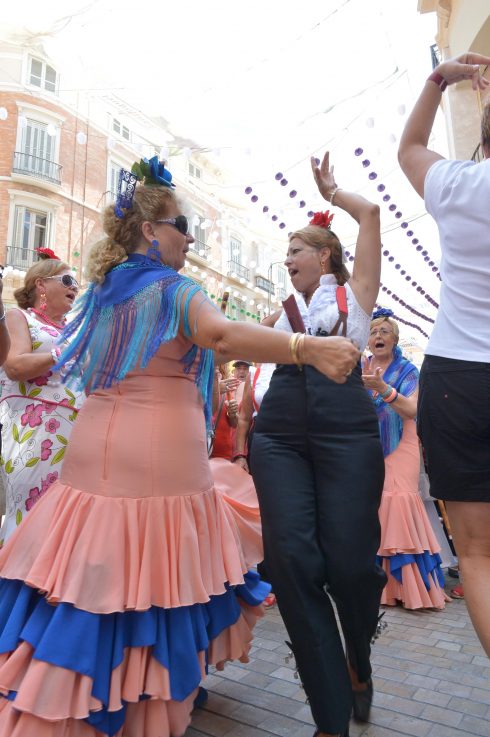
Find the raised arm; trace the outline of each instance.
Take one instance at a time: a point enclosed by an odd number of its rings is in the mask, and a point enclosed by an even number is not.
[[[420,196],[424,197],[424,183],[429,168],[437,161],[444,158],[436,152],[428,149],[429,138],[441,99],[441,95],[446,86],[468,79],[472,81],[473,90],[484,90],[490,82],[482,76],[479,65],[490,65],[490,57],[486,57],[479,54],[467,53],[453,59],[442,62],[429,77],[408,119],[400,141],[398,157],[401,168],[414,188]]]
[[[359,230],[352,276],[349,282],[358,302],[367,314],[371,314],[378,294],[380,281],[381,257],[380,213],[379,206],[367,200],[360,195],[343,189],[337,186],[334,175],[334,167],[329,165],[329,155],[327,151],[320,166],[317,166],[314,158],[311,159],[312,171],[319,190],[325,200],[347,212],[351,217],[359,223]]]

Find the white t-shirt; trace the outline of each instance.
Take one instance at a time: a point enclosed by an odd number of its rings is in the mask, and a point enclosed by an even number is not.
[[[439,160],[427,172],[424,188],[424,197],[427,210],[434,218],[438,226],[442,256],[440,268],[442,282],[438,315],[426,350],[426,354],[464,360],[490,363],[490,159],[482,162]]]

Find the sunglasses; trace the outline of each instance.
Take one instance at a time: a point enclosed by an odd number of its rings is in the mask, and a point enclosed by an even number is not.
[[[189,232],[188,221],[185,215],[180,215],[175,218],[171,218],[156,220],[155,223],[165,224],[169,224],[176,228],[182,235],[188,235]]]
[[[43,277],[46,279],[55,279],[61,282],[64,287],[71,288],[78,290],[79,288],[79,284],[73,276],[69,274],[62,274],[64,275],[59,275],[47,277]]]

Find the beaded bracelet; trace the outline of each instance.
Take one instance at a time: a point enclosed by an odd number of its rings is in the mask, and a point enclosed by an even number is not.
[[[381,398],[384,399],[389,396],[392,392],[394,388],[390,385],[388,383],[387,388],[384,392],[380,394]]]
[[[338,191],[341,189],[340,187],[336,186],[335,188],[330,194],[329,202],[333,205],[333,200]]]

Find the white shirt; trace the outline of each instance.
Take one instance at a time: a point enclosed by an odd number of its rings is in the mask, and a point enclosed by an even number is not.
[[[312,296],[308,307],[302,295],[296,291],[294,295],[307,332],[316,335],[319,329],[329,334],[334,327],[339,317],[339,313],[336,296],[337,283],[334,274],[327,274],[320,277],[320,284]],[[371,317],[360,307],[350,286],[347,282],[345,285],[348,311],[347,326],[347,337],[353,340],[361,351],[366,347],[369,335]],[[284,310],[276,322],[275,328],[289,332],[293,332]]]
[[[434,218],[438,226],[442,256],[440,268],[442,283],[438,315],[426,350],[426,354],[464,360],[490,363],[490,159],[482,162],[440,160],[431,166],[425,179],[424,196],[427,210]]]

